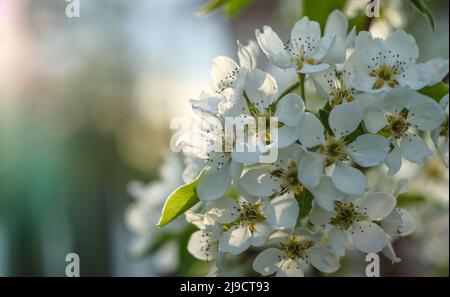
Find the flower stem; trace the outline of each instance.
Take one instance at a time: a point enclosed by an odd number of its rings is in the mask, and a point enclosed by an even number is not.
[[[300,95],[306,104],[305,87],[305,74],[301,73],[298,74],[299,79]]]

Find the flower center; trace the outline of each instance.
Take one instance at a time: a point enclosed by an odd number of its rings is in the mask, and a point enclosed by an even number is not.
[[[329,96],[333,99],[331,99],[331,104],[334,106],[342,104],[343,102],[347,102],[349,103],[355,100],[355,99],[352,92],[346,89],[340,88],[338,90],[332,91],[329,92]]]
[[[330,224],[338,227],[342,230],[348,229],[355,221],[359,222],[359,221],[367,219],[366,213],[361,214],[358,210],[358,207],[352,203],[348,203],[336,202],[335,205],[336,216],[330,220]]]
[[[405,112],[401,112],[398,116],[392,115],[390,115],[386,116],[388,123],[388,125],[382,130],[385,132],[389,133],[389,135],[393,136],[398,139],[398,138],[402,137],[406,133],[410,126],[410,124],[406,121],[406,117]]]
[[[319,152],[327,157],[326,164],[328,166],[335,163],[337,161],[343,161],[348,160],[348,157],[346,151],[346,144],[344,139],[337,139],[332,136],[327,134],[326,138],[327,142],[325,145],[320,146],[319,151]]]
[[[235,211],[239,212],[239,217],[230,225],[240,225],[246,223],[249,227],[250,231],[253,232],[255,223],[260,222],[266,220],[266,216],[262,211],[262,205],[260,202],[252,204],[245,202],[241,202],[239,207],[234,207]]]
[[[272,172],[273,176],[280,178],[281,182],[280,190],[278,194],[282,195],[285,193],[290,192],[297,196],[302,194],[304,190],[304,186],[299,182],[297,175],[297,167],[294,161],[290,160],[289,165],[288,163],[287,169],[283,170],[282,169],[278,169]]]
[[[369,76],[377,78],[373,86],[371,87],[374,89],[378,89],[382,88],[385,84],[392,88],[399,86],[399,82],[395,79],[395,70],[391,67],[384,64],[381,64],[377,69],[370,72]]]
[[[305,251],[312,247],[314,242],[302,240],[304,241],[299,240],[296,235],[292,235],[289,243],[286,244],[280,243],[280,248],[284,253],[286,257],[295,260],[309,258],[307,257],[309,256],[305,255]]]

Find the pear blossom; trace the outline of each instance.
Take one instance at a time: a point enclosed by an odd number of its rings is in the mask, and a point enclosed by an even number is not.
[[[395,90],[385,94],[380,107],[374,108],[375,112],[371,113],[366,119],[367,127],[375,133],[380,132],[387,136],[391,144],[391,149],[387,157],[385,162],[389,169],[389,175],[395,174],[400,169],[402,161],[402,156],[412,162],[420,165],[424,165],[425,161],[432,153],[425,141],[416,131],[428,131],[436,129],[445,121],[445,113],[442,107],[430,98],[416,92],[409,88],[404,88]]]
[[[319,183],[326,167],[333,165],[331,176],[331,180],[337,189],[342,192],[353,195],[362,195],[366,189],[366,178],[361,171],[351,166],[350,161],[352,161],[363,167],[372,167],[381,164],[385,159],[389,151],[389,142],[383,137],[379,135],[369,134],[365,134],[358,137],[352,142],[348,143],[344,137],[337,137],[327,134],[323,126],[317,118],[313,118],[306,126],[310,129],[301,129],[299,140],[305,148],[305,152],[301,156],[299,164],[298,177],[302,183],[311,188],[315,188]]]
[[[423,137],[428,132],[448,166],[448,94],[438,103],[424,94],[428,90],[420,90],[424,85],[432,89],[448,72],[448,59],[437,58],[418,64],[419,51],[414,38],[400,29],[392,33],[384,40],[372,37],[371,33],[362,31],[356,37],[355,28],[349,29],[348,20],[342,12],[336,10],[329,14],[322,37],[319,24],[304,17],[294,25],[288,42],[284,43],[270,27],[264,26],[263,31],[256,30],[257,42],[270,61],[279,68],[296,70],[300,81],[285,91],[281,90],[273,76],[257,67],[258,50],[254,41],[245,46],[238,42],[238,62],[223,56],[214,59],[209,86],[198,98],[190,100],[194,117],[191,125],[176,142],[183,150],[185,168],[174,174],[189,184],[177,193],[177,199],[189,198],[189,204],[176,205],[182,208],[173,214],[164,214],[168,220],[175,219],[169,226],[178,226],[180,214],[185,213],[185,220],[198,228],[189,239],[187,249],[196,259],[213,262],[208,277],[221,275],[225,267],[225,257],[248,258],[256,249],[261,252],[253,261],[253,269],[264,276],[304,276],[310,266],[330,274],[340,268],[339,259],[351,248],[366,253],[383,253],[394,263],[399,262],[392,243],[400,237],[411,235],[417,223],[409,211],[397,204],[397,198],[408,190],[406,180],[400,180],[392,193],[367,189],[370,168],[386,164],[389,176],[399,171],[403,158],[422,166],[432,153]],[[153,208],[163,203],[139,198],[127,214],[127,223],[142,234],[147,246]],[[317,112],[305,96],[305,73],[314,85],[315,93],[328,103]],[[146,196],[145,185],[132,186],[134,196]],[[268,161],[261,158],[268,155],[275,157]],[[198,201],[190,210],[184,208]],[[173,198],[167,203],[178,203]],[[298,87],[302,97],[294,90]],[[161,198],[169,194],[162,191]]]
[[[395,240],[400,237],[408,236],[415,230],[416,224],[416,220],[408,210],[404,208],[399,207],[395,207],[390,214],[381,221],[380,226],[390,237],[391,241],[382,251],[384,255],[388,257],[393,263],[397,263],[401,261],[401,259],[397,257],[391,242]],[[396,198],[400,195],[406,193],[408,190],[408,179],[401,179],[395,188],[392,192],[392,196]]]
[[[238,201],[228,198],[223,198],[210,203],[207,212],[209,218],[218,223],[223,225],[224,232],[218,242],[220,252],[234,254],[240,254],[251,246],[262,246],[265,242],[267,238],[274,230],[279,229],[293,228],[296,222],[299,209],[296,201],[287,197],[279,197],[272,200],[255,198],[256,197],[241,197]]]
[[[277,248],[273,247],[267,249],[260,253],[255,259],[253,263],[253,269],[264,276],[275,274],[280,277],[303,277],[305,271],[310,264],[322,272],[330,273],[338,270],[340,266],[338,257],[327,247],[320,243],[322,233],[314,233],[305,228],[297,228],[292,234],[288,233],[282,233],[276,237]]]
[[[388,91],[397,88],[407,86],[415,90],[419,89],[429,84],[431,78],[435,79],[430,71],[430,66],[423,63],[417,63],[419,51],[414,37],[402,30],[396,30],[389,35],[385,40],[373,37],[371,33],[363,31],[359,33],[355,40],[355,49],[351,59],[355,59],[353,65],[353,70],[354,74],[352,82],[352,86],[362,91],[369,92],[373,92]]]
[[[209,98],[201,100],[191,100],[191,104],[198,117],[191,130],[188,131],[177,141],[182,145],[184,150],[194,154],[195,156],[204,160],[205,166],[197,187],[197,193],[200,199],[205,201],[209,201],[221,198],[231,184],[233,179],[237,179],[240,175],[242,171],[242,165],[233,161],[231,152],[224,149],[224,145],[226,142],[225,135],[223,131],[224,123],[223,119],[218,113],[218,107],[219,101],[214,98]]]
[[[261,48],[271,62],[276,66],[284,69],[295,68],[300,73],[313,73],[327,69],[330,65],[323,62],[331,50],[335,42],[336,35],[332,34],[321,37],[321,32],[319,23],[310,20],[306,15],[295,24],[291,32],[290,40],[284,44],[276,33],[268,26],[264,26],[262,34],[257,28],[255,33],[258,42]]]
[[[374,111],[373,105],[377,105],[377,98],[372,94],[362,92],[352,86],[351,84],[354,75],[353,68],[353,62],[350,58],[344,65],[342,71],[338,71],[335,67],[312,75],[312,80],[319,96],[327,102],[332,107],[328,119],[334,134],[342,136],[345,136],[355,131],[363,120],[366,124],[366,118],[372,115]]]
[[[379,252],[388,244],[390,240],[387,234],[376,222],[386,218],[392,211],[396,204],[395,197],[388,193],[380,192],[374,192],[368,191],[361,197],[352,197],[348,196],[341,201],[336,201],[334,210],[330,211],[324,209],[315,204],[310,214],[310,220],[313,224],[322,225],[328,232],[329,243],[333,250],[340,255],[345,255],[345,250],[352,247],[352,246],[365,253],[375,253]]]
[[[209,90],[207,90],[207,94],[220,97],[228,88],[233,88],[242,89],[246,73],[255,70],[257,65],[257,58],[259,54],[259,49],[257,45],[254,41],[250,41],[246,47],[237,40],[238,50],[238,54],[239,64],[229,57],[221,56],[214,58],[210,77],[211,77]]]
[[[261,197],[281,196],[282,195],[292,197],[292,199],[300,199],[301,196],[308,191],[312,194],[316,202],[325,208],[333,207],[331,201],[342,199],[345,195],[336,188],[332,182],[330,177],[323,176],[317,186],[313,188],[309,188],[301,183],[298,178],[298,162],[303,151],[300,146],[295,144],[287,148],[280,150],[277,161],[269,165],[259,168],[251,169],[244,173],[240,180],[241,187],[249,194]]]
[[[348,33],[348,28],[349,26],[347,17],[339,10],[334,10],[329,15],[325,24],[324,35],[327,36],[335,34],[335,42],[328,56],[335,58],[331,62],[336,64],[343,63],[346,57],[346,49],[353,46],[356,33],[356,29],[355,25]]]
[[[436,147],[442,156],[447,167],[449,166],[449,96],[447,93],[440,101],[440,106],[445,110],[446,116],[444,122],[436,129],[431,132],[432,139]]]

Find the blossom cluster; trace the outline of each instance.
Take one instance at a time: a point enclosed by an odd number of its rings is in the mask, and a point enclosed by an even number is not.
[[[350,30],[345,16],[338,10],[329,15],[323,34],[318,23],[305,16],[293,25],[289,40],[285,42],[268,26],[256,31],[257,43],[252,41],[246,46],[238,42],[238,62],[223,56],[214,59],[210,84],[197,100],[190,100],[196,119],[191,128],[177,141],[185,153],[186,168],[183,174],[186,183],[197,178],[195,192],[200,202],[185,213],[185,219],[199,229],[191,235],[187,248],[197,259],[214,262],[210,275],[220,275],[226,255],[238,255],[250,249],[262,250],[253,260],[253,269],[262,275],[303,276],[309,265],[325,273],[331,273],[340,269],[340,261],[348,249],[357,249],[364,253],[382,253],[394,262],[399,261],[392,247],[393,240],[413,233],[416,224],[412,214],[397,205],[397,197],[407,191],[407,180],[399,180],[395,188],[380,192],[368,189],[366,170],[385,164],[388,175],[394,175],[401,169],[403,158],[422,167],[433,152],[424,138],[428,133],[448,166],[448,94],[439,103],[418,91],[442,80],[448,72],[448,60],[436,59],[418,64],[419,51],[414,38],[403,30],[394,31],[385,39],[374,38],[370,32]],[[276,68],[295,70],[299,81],[286,91],[279,90],[276,79],[256,66],[260,50]],[[305,96],[305,80],[310,81],[316,93],[326,103],[317,111],[309,110]],[[226,133],[225,121],[230,118],[242,124],[243,139]],[[247,125],[249,119],[266,119],[255,125]],[[276,149],[276,159],[262,159]],[[191,140],[200,135],[200,142]]]

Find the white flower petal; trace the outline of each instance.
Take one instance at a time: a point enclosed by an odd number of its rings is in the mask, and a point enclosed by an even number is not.
[[[403,61],[407,61],[413,64],[417,59],[419,55],[419,50],[415,40],[413,36],[409,34],[402,30],[397,30],[389,34],[385,41],[385,47],[392,51],[392,55],[396,54],[400,55],[399,59]]]
[[[372,220],[380,220],[386,217],[391,213],[394,208],[396,204],[396,199],[391,195],[387,193],[381,192],[367,192],[361,199],[356,202],[359,207],[359,212],[363,213],[363,214],[368,216]]]
[[[252,242],[252,235],[247,225],[243,224],[245,225],[234,226],[225,232],[219,241],[219,251],[229,253],[235,255],[239,254],[243,252],[249,248]]]
[[[257,57],[259,52],[259,48],[257,44],[253,41],[249,41],[249,44],[246,46],[242,45],[239,41],[237,41],[238,47],[238,55],[240,66],[247,69],[251,71],[255,69],[257,65]]]
[[[362,112],[359,105],[357,101],[354,101],[350,103],[344,103],[337,106],[332,109],[329,116],[329,122],[331,129],[336,137],[340,138],[349,134],[356,130],[362,119]]]
[[[430,74],[430,79],[428,83],[430,85],[436,84],[437,83],[443,80],[445,76],[449,73],[449,59],[436,58],[428,61],[425,64],[428,69],[428,71]]]
[[[296,94],[291,93],[280,99],[281,100],[277,103],[275,115],[278,119],[278,120],[286,125],[291,126],[296,126],[298,123],[303,113],[304,109],[304,104],[302,98]]]
[[[275,97],[274,96],[277,92],[277,84],[275,79],[270,74],[260,70],[256,69],[248,74],[246,77],[245,86],[245,90],[251,102],[259,111],[263,111],[267,109],[273,102]]]
[[[398,146],[394,144],[394,147],[392,151],[388,154],[386,158],[385,163],[389,170],[387,175],[393,175],[397,173],[400,170],[402,162],[402,157],[401,152]]]
[[[330,220],[332,218],[336,215],[335,211],[328,211],[315,204],[312,208],[310,214],[309,213],[309,218],[312,223],[316,225],[322,225],[328,223]]]
[[[361,195],[365,192],[366,188],[366,178],[362,172],[354,168],[349,165],[342,162],[337,162],[335,168],[331,177],[334,184],[339,191],[352,195]]]
[[[187,250],[196,258],[200,260],[206,261],[210,261],[216,257],[218,252],[217,245],[210,244],[207,242],[215,240],[210,238],[201,230],[200,230],[193,233],[190,238],[187,245]]]
[[[255,33],[256,34],[256,38],[261,48],[271,62],[278,67],[283,68],[290,68],[294,66],[291,60],[284,47],[283,43],[276,33],[268,26],[264,26],[262,34],[258,29]]]
[[[278,143],[277,147],[280,149],[288,147],[290,145],[296,141],[297,141],[298,137],[298,127],[293,127],[285,125],[283,127],[279,128],[278,129]]]
[[[330,211],[334,209],[334,201],[340,201],[344,198],[345,194],[339,191],[335,186],[329,176],[323,176],[318,186],[310,190],[314,197],[314,199],[319,206],[326,210]]]
[[[365,253],[377,253],[381,251],[390,241],[387,235],[377,224],[370,222],[365,221],[358,223],[354,223],[351,228],[352,232],[352,241],[355,247],[361,251]]]
[[[281,265],[280,260],[284,254],[281,250],[274,248],[269,248],[260,253],[255,259],[253,263],[253,269],[257,272],[264,276],[270,275],[278,271]]]
[[[252,245],[256,247],[262,246],[266,243],[267,239],[271,233],[272,233],[273,229],[267,222],[262,222],[264,223],[255,223],[253,232],[253,236]]]
[[[324,31],[324,35],[326,35],[334,33],[338,36],[343,39],[346,37],[348,29],[348,21],[345,15],[339,10],[335,9],[329,15],[326,22]]]
[[[204,170],[203,174],[198,183],[196,190],[200,200],[205,201],[209,201],[218,199],[222,197],[228,189],[231,183],[230,166],[230,162],[226,162],[224,165],[219,168],[215,167],[210,167]]]
[[[315,188],[319,184],[323,171],[325,160],[326,158],[322,155],[317,153],[311,152],[305,152],[302,156],[299,163],[298,168],[298,179],[306,186],[310,188]]]
[[[265,170],[261,169],[253,169],[246,172],[241,179],[240,183],[243,189],[250,194],[256,196],[266,197],[270,196],[276,192],[280,186],[280,181],[276,178],[272,177],[272,175]]]
[[[385,160],[390,148],[388,140],[381,136],[372,134],[366,134],[358,137],[354,142],[349,145],[347,150],[352,158],[352,160],[361,166],[365,167],[369,167],[376,166],[380,164]]]
[[[324,136],[324,128],[322,124],[318,118],[312,113],[306,112],[301,116],[298,130],[298,134],[300,142],[307,148],[315,146],[321,144],[325,141]]]
[[[299,207],[297,201],[290,195],[284,195],[279,197],[272,199],[266,207],[264,211],[266,213],[268,222],[276,229],[290,229],[292,230],[297,222],[297,218],[299,213]]]
[[[238,218],[239,214],[235,209],[240,206],[235,200],[228,198],[223,198],[210,202],[207,207],[206,215],[210,217],[212,220],[217,222],[221,224],[226,224],[230,223],[234,221]]]
[[[327,273],[331,273],[337,271],[340,267],[339,259],[332,251],[325,247],[321,245],[317,245],[308,249],[305,253],[308,257],[308,259],[314,267],[323,272]]]
[[[220,88],[224,82],[229,82],[233,79],[229,79],[229,75],[235,71],[239,69],[239,65],[236,64],[236,62],[229,58],[224,56],[221,56],[214,58],[210,76],[211,80],[212,87],[216,90]]]
[[[416,227],[416,221],[415,219],[410,212],[405,209],[401,208],[397,208],[396,210],[399,214],[401,218],[401,224],[397,231],[397,235],[400,236],[407,236],[414,232],[414,231]]]
[[[350,241],[349,232],[345,230],[342,230],[336,227],[332,227],[328,234],[329,241],[331,249],[337,254],[341,256],[344,256],[346,251],[350,246]]]
[[[301,264],[296,261],[289,259],[288,259],[283,262],[282,263],[280,269],[276,274],[277,277],[304,277],[304,275],[303,271],[300,266],[300,265]]]
[[[402,155],[408,160],[419,165],[424,165],[427,158],[432,155],[432,151],[428,147],[426,143],[420,136],[414,135],[407,135],[402,137],[400,148]]]
[[[377,133],[387,125],[388,123],[386,118],[382,111],[377,107],[375,106],[370,106],[366,107],[363,113],[363,117],[364,125],[369,132],[372,133]]]
[[[430,100],[424,102],[413,106],[409,111],[408,116],[406,120],[416,128],[423,131],[427,131],[432,130],[438,128],[442,124],[445,119],[446,114],[439,104],[434,101]]]

